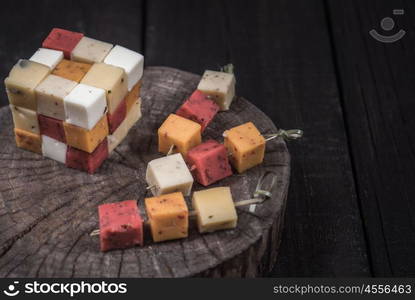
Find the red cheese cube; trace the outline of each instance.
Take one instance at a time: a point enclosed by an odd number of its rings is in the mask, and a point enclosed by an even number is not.
[[[73,168],[81,170],[86,171],[91,174],[95,172],[98,169],[108,156],[108,148],[107,137],[97,147],[92,153],[90,153],[68,146],[67,154],[66,159],[66,163],[67,167]]]
[[[216,114],[220,109],[218,105],[212,100],[207,97],[210,97],[197,89],[182,105],[176,112],[176,114],[185,118],[189,119],[198,123],[202,126],[201,131],[203,132],[204,130],[213,119]]]
[[[53,28],[52,30],[43,42],[41,47],[57,50],[63,51],[65,59],[70,59],[72,51],[84,35],[82,33],[74,32],[62,29],[57,28]]]
[[[112,135],[115,131],[125,119],[127,114],[127,107],[125,99],[121,101],[121,102],[116,109],[112,114],[108,113],[107,115],[108,119],[109,131]]]
[[[129,200],[121,202],[99,205],[98,209],[100,228],[100,247],[103,252],[114,249],[123,249],[138,245],[143,245],[143,223],[136,200]]]
[[[233,174],[229,163],[227,151],[224,145],[213,140],[209,140],[191,149],[187,155],[187,161],[193,174],[198,182],[203,185],[207,186]]]
[[[63,125],[63,121],[53,118],[42,115],[39,114],[38,117],[40,133],[41,135],[45,135],[50,137],[61,142],[66,143],[66,137]]]

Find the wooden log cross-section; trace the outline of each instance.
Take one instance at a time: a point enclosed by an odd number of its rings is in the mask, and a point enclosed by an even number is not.
[[[136,198],[143,213],[143,198],[150,196],[144,179],[147,162],[162,156],[157,151],[157,129],[169,114],[175,111],[185,98],[190,95],[197,86],[200,76],[165,67],[150,67],[145,70],[142,92],[142,110],[143,116],[131,131],[126,139],[111,155],[95,175],[91,175],[69,168],[52,160],[43,158],[39,155],[19,149],[15,146],[11,114],[8,107],[0,109],[0,277],[177,277],[198,276],[221,277],[251,277],[265,275],[275,263],[279,246],[289,183],[290,159],[285,142],[280,138],[268,142],[264,163],[242,174],[235,174],[212,186],[230,186],[235,201],[250,199],[259,178],[267,169],[278,174],[277,185],[270,199],[256,207],[253,213],[246,207],[238,207],[238,225],[236,229],[200,235],[197,230],[193,219],[190,223],[188,239],[153,244],[150,233],[146,232],[145,246],[102,253],[99,249],[99,239],[88,234],[98,227],[97,205]],[[223,130],[252,120],[262,133],[274,133],[278,130],[268,117],[244,98],[238,97],[233,103],[229,111],[219,113],[204,133],[204,140],[211,138],[222,141]],[[201,185],[195,184],[194,190],[203,189]]]

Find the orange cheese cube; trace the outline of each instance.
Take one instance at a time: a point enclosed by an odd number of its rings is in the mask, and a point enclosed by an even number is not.
[[[179,152],[185,157],[188,151],[201,143],[201,125],[193,121],[184,118],[174,114],[170,114],[158,130],[159,152],[166,154],[168,153],[171,146],[174,145],[174,152]]]
[[[52,74],[58,76],[74,81],[79,83],[92,66],[91,64],[84,63],[63,59],[56,67],[53,71]]]
[[[125,98],[125,100],[127,108],[127,115],[132,108],[135,104],[137,100],[140,96],[140,93],[142,81],[141,79],[132,89],[127,95]]]
[[[109,133],[109,129],[106,115],[104,115],[98,123],[90,130],[85,129],[81,127],[64,122],[64,128],[66,139],[67,144],[77,149],[82,150],[91,154],[103,140],[107,137]]]
[[[184,238],[188,236],[188,208],[181,192],[177,192],[175,193],[167,194],[156,197],[148,198],[145,199],[145,206],[149,220],[153,239],[156,242]]]
[[[240,173],[261,163],[264,159],[265,147],[265,140],[264,138],[252,122],[249,122],[233,128],[224,132],[225,139],[224,140],[224,144],[230,154],[230,161],[237,171]]]
[[[18,147],[26,150],[40,154],[42,154],[42,148],[41,143],[42,145],[41,137],[40,135],[20,129],[16,128],[14,130],[16,143]]]

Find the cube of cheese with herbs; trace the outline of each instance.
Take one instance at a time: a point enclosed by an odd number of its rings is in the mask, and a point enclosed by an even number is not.
[[[78,43],[72,51],[71,54],[71,60],[76,61],[87,63],[97,63],[102,62],[111,50],[113,46],[112,44],[84,36]]]
[[[129,91],[125,98],[127,113],[130,111],[137,101],[138,98],[140,98],[140,93],[142,81],[140,80],[133,88],[131,91]]]
[[[162,153],[167,154],[173,145],[173,152],[179,152],[185,157],[190,149],[200,144],[201,142],[201,125],[195,122],[182,117],[175,114],[170,114],[158,130],[158,150]]]
[[[191,149],[188,153],[186,160],[196,179],[201,185],[207,186],[227,177],[232,175],[232,170],[229,163],[227,150],[224,145],[213,140],[209,140]]]
[[[66,136],[64,128],[64,123],[63,121],[58,119],[52,118],[42,115],[38,115],[40,134],[43,135],[50,137],[61,142],[66,143]]]
[[[146,173],[146,181],[153,195],[158,195],[181,191],[186,196],[190,195],[191,190],[193,183],[193,178],[181,154],[179,153],[152,160],[148,163]]]
[[[224,131],[224,144],[230,154],[229,158],[231,163],[239,173],[241,173],[259,164],[261,164],[264,158],[265,150],[265,139],[252,122],[249,122]]]
[[[64,127],[65,135],[67,144],[70,146],[88,153],[92,153],[98,146],[103,140],[105,140],[109,133],[107,117],[103,116],[91,130],[64,122]]]
[[[213,119],[219,110],[219,106],[212,100],[208,98],[209,96],[197,90],[192,93],[192,94],[180,107],[176,112],[176,114],[183,117],[196,122],[201,125],[201,131],[203,132],[205,129]]]
[[[193,193],[192,205],[196,212],[197,216],[197,221],[199,232],[203,233],[206,232],[211,232],[219,230],[235,228],[237,224],[237,214],[230,189],[229,187],[219,187],[215,188],[207,189],[199,191]]]
[[[11,70],[8,77],[5,80],[5,84],[8,97],[10,104],[37,111],[37,103],[35,93],[35,89],[50,72],[50,70],[47,66],[27,60],[21,59]]]
[[[144,62],[144,58],[141,54],[118,45],[116,45],[109,53],[104,59],[104,63],[112,65],[123,68],[126,74],[128,85],[128,91],[131,91],[141,78],[143,74]]]
[[[67,154],[66,159],[66,167],[72,168],[87,172],[91,174],[95,173],[97,169],[101,166],[108,156],[108,147],[107,138],[105,138],[95,149],[93,152],[89,153],[70,146],[68,146]]]
[[[95,63],[91,68],[82,80],[81,83],[103,89],[106,91],[106,95],[108,110],[109,113],[113,113],[127,94],[128,91],[126,78],[124,70],[121,68],[105,64],[106,63]]]
[[[198,85],[197,89],[202,92],[210,96],[210,98],[218,104],[221,110],[228,110],[235,96],[235,76],[229,73],[206,70],[203,75]]]
[[[52,71],[58,64],[63,58],[64,56],[62,51],[55,50],[44,48],[39,48],[32,56],[29,60],[32,61],[45,65],[51,69]]]
[[[10,111],[11,109],[14,125],[14,127],[20,129],[31,132],[35,134],[40,134],[38,116],[36,112],[32,110],[21,107],[16,106],[14,105],[10,105]]]
[[[188,208],[181,192],[173,193],[145,199],[145,207],[150,224],[153,241],[157,242],[176,239],[184,238],[188,236]]]
[[[107,113],[107,106],[105,96],[105,90],[84,84],[78,84],[64,99],[64,105],[66,117],[65,119],[66,123],[72,124],[83,128],[90,131],[102,118]]]
[[[38,113],[46,116],[61,120],[65,120],[65,116],[64,99],[77,85],[77,83],[55,75],[50,74],[35,88],[35,90],[37,101],[37,109]]]
[[[52,30],[43,42],[41,47],[62,51],[65,58],[70,59],[72,50],[75,48],[84,35],[82,33],[74,32],[58,28],[53,28]]]
[[[14,130],[16,143],[17,147],[33,152],[40,154],[42,154],[41,140],[41,136],[39,134],[35,134],[31,132],[16,128]]]
[[[140,215],[140,211],[136,200],[121,201],[123,202],[103,204],[98,206],[100,235],[100,247],[103,252],[115,249],[123,249],[139,245],[143,246],[143,224],[144,226],[143,220]]]
[[[66,163],[67,148],[67,144],[57,140],[45,135],[42,135],[42,153],[44,157],[47,157],[64,164]]]
[[[111,153],[125,138],[130,130],[141,117],[141,99],[136,99],[135,104],[131,108],[127,114],[126,117],[119,126],[112,134],[108,136],[108,143],[109,153]]]
[[[53,75],[56,75],[69,80],[79,83],[83,78],[92,66],[92,64],[77,62],[65,59],[63,59],[56,67],[52,72]]]
[[[127,113],[127,108],[126,104],[125,99],[121,101],[121,102],[118,106],[118,108],[112,113],[107,113],[108,119],[109,131],[112,135],[115,131],[120,125],[126,117]]]

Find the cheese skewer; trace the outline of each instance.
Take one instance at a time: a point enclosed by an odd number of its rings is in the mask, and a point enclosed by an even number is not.
[[[277,176],[274,172],[266,171],[260,178],[258,182],[257,186],[253,195],[253,198],[234,202],[234,207],[239,207],[258,204],[261,204],[272,196],[272,192],[271,191],[276,184]],[[268,189],[264,189],[263,186],[267,177],[271,176],[271,181]],[[95,228],[90,234],[91,237],[100,235],[100,230]],[[197,210],[189,210],[189,218],[197,216]],[[146,225],[150,225],[148,220],[143,223]]]

